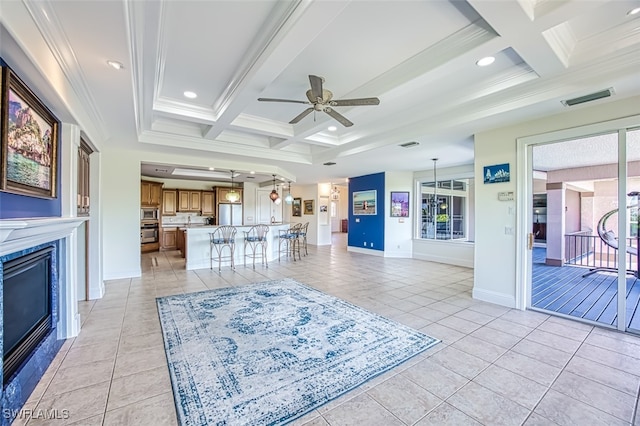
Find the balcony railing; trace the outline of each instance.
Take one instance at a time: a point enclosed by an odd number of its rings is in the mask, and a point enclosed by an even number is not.
[[[588,235],[592,231],[582,231],[565,235],[565,264],[593,268],[604,268],[617,269],[618,265],[619,251],[616,249],[604,243],[604,241],[596,235]],[[638,261],[637,256],[627,253],[625,255],[626,269],[632,271],[638,271]],[[627,238],[627,247],[637,247],[637,237]]]

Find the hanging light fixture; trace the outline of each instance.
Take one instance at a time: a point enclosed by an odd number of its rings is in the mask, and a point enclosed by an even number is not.
[[[231,174],[231,189],[226,195],[226,200],[232,203],[234,203],[238,201],[240,197],[238,192],[234,190],[234,170],[230,170]]]
[[[276,178],[275,180],[276,175],[274,173],[273,176],[273,189],[270,194],[269,196],[272,201],[277,204],[280,204],[276,202],[280,197],[276,189]]]
[[[291,187],[291,181],[289,181],[288,192],[287,196],[285,198],[285,203],[291,205],[293,201],[293,196],[292,196],[290,191]]]
[[[437,194],[437,189],[438,181],[437,183],[436,164],[439,158],[432,158],[434,165],[433,169],[434,179],[434,196],[432,206],[433,225],[434,231],[434,238],[437,239],[437,217],[438,213],[437,208],[438,203]]]

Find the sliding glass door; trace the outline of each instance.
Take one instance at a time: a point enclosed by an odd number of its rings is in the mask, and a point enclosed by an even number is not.
[[[640,284],[638,269],[640,178],[640,118],[622,120],[526,138],[518,141],[519,162],[524,170],[519,176],[519,189],[528,195],[518,204],[518,212],[527,220],[518,228],[524,237],[519,239],[525,249],[519,249],[520,269],[526,284],[520,293],[527,308],[640,334]]]

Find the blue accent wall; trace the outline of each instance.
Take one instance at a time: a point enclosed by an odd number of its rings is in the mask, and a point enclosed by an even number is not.
[[[384,251],[384,236],[385,214],[386,209],[385,204],[385,173],[378,173],[362,176],[349,178],[349,215],[348,238],[348,246]],[[353,215],[353,192],[363,191],[376,190],[376,215]]]
[[[61,216],[61,200],[60,196],[61,188],[61,127],[59,124],[58,131],[58,140],[57,161],[58,166],[57,175],[56,190],[57,198],[51,199],[41,198],[8,193],[0,191],[0,219],[39,217],[57,217]],[[2,58],[0,58],[0,65],[4,66],[8,66]],[[37,95],[35,88],[30,87],[31,90]]]

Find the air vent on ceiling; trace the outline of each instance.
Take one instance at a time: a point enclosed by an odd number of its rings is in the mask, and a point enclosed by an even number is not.
[[[334,162],[329,161],[329,162],[322,163],[324,164],[322,165],[329,166],[336,165],[336,163]]]
[[[161,169],[157,168],[156,167],[155,172],[166,173],[170,172],[169,171],[168,169]]]
[[[574,98],[561,101],[562,104],[566,106],[572,106],[592,101],[612,96],[615,93],[612,87],[604,90],[596,92],[586,95]]]
[[[419,142],[415,141],[411,141],[398,145],[401,147],[406,148],[413,147],[419,145]]]
[[[231,179],[231,171],[215,171],[195,169],[175,168],[171,174],[173,175],[182,176],[195,177],[213,179]],[[241,174],[234,171],[233,176],[235,178]]]

